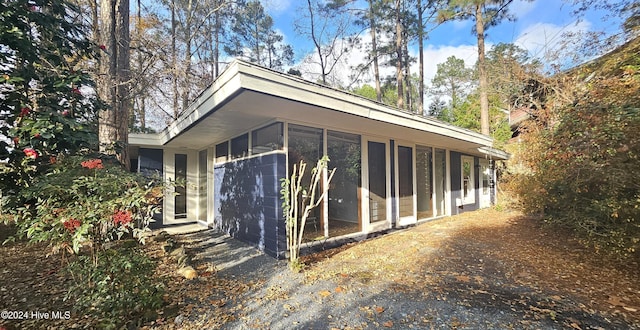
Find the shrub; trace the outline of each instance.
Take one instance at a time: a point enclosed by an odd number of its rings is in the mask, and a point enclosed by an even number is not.
[[[152,275],[155,268],[155,262],[147,257],[144,252],[135,247],[108,250],[97,252],[96,264],[87,255],[79,256],[66,267],[73,279],[65,299],[73,299],[76,312],[92,316],[99,320],[98,327],[103,328],[118,328],[123,326],[126,320],[129,325],[140,326],[142,322],[146,321],[154,316],[153,311],[159,308],[162,304],[163,287],[155,282]]]
[[[61,250],[77,254],[85,245],[93,252],[100,250],[105,242],[116,240],[126,236],[133,236],[144,242],[143,232],[149,230],[148,225],[154,213],[158,212],[158,207],[152,200],[156,195],[160,182],[149,182],[139,175],[125,171],[117,162],[99,158],[89,158],[77,156],[70,156],[57,161],[48,173],[35,178],[31,185],[20,192],[20,198],[25,204],[15,210],[15,219],[20,233],[33,242],[50,242],[54,253]]]
[[[638,254],[640,248],[640,124],[640,58],[636,55],[640,49],[640,38],[628,46],[629,52],[618,51],[597,62],[598,71],[594,72],[590,67],[578,68],[573,74],[577,76],[565,91],[567,95],[572,95],[571,102],[549,109],[547,125],[537,125],[533,122],[517,147],[511,160],[511,172],[507,178],[507,186],[518,194],[522,211],[543,215],[546,222],[568,227],[574,230],[584,242],[599,250],[604,250],[625,257]]]

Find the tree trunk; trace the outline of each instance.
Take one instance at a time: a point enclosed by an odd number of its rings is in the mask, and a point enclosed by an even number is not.
[[[419,56],[419,95],[417,109],[420,114],[424,115],[424,57],[423,53],[424,45],[424,32],[423,19],[422,15],[423,13],[421,0],[417,0],[418,18],[418,34]]]
[[[130,161],[128,155],[128,124],[131,111],[130,86],[130,77],[129,48],[130,44],[129,29],[129,0],[101,0],[100,13],[101,26],[100,33],[100,40],[106,51],[102,53],[100,61],[101,80],[98,89],[99,96],[110,107],[99,112],[99,139],[101,152],[115,154],[120,162],[128,169]]]
[[[138,118],[140,122],[140,128],[143,133],[146,129],[146,102],[147,92],[145,91],[140,93],[139,98],[139,103],[137,108],[137,112]],[[141,0],[137,0],[137,24],[136,28],[138,33],[138,40],[142,40],[142,35]],[[144,72],[144,66],[142,52],[137,51],[138,72]]]
[[[90,8],[91,12],[91,20],[92,20],[91,24],[92,36],[95,41],[100,44],[101,37],[100,34],[99,24],[98,9],[99,4],[98,4],[97,0],[90,0],[89,3]]]
[[[327,85],[326,77],[327,75],[324,61],[324,57],[322,53],[322,46],[316,36],[315,29],[316,29],[315,22],[314,10],[313,5],[310,0],[307,0],[310,22],[310,35],[319,58],[321,70],[321,77],[323,85]]]
[[[193,54],[192,44],[193,38],[193,20],[195,13],[194,2],[189,0],[185,9],[186,13],[186,18],[183,22],[183,31],[185,38],[185,51],[181,73],[182,77],[182,82],[181,86],[182,88],[181,107],[182,111],[186,110],[189,104],[190,98],[190,84],[192,77],[191,73],[192,65],[191,59]]]
[[[484,24],[482,12],[482,4],[476,4],[475,11],[476,26],[478,49],[478,66],[479,82],[481,126],[481,133],[485,135],[490,135],[489,118],[488,87],[488,79],[486,70],[485,59],[484,28]]]
[[[370,29],[370,33],[372,41],[372,45],[371,54],[373,62],[374,75],[374,79],[376,92],[376,99],[378,102],[382,102],[382,95],[380,81],[379,65],[378,61],[377,38],[376,33],[377,26],[375,18],[375,12],[374,7],[373,0],[369,0],[369,11]]]
[[[403,42],[403,65],[406,71],[404,77],[405,81],[404,85],[405,93],[405,99],[406,109],[410,112],[414,112],[413,106],[411,90],[411,80],[410,61],[410,57],[408,49],[409,36],[408,35],[408,26],[403,29],[404,33]]]
[[[401,8],[402,0],[396,0],[395,3],[396,29],[396,41],[395,45],[396,51],[396,68],[397,96],[398,94],[397,106],[400,110],[404,108],[404,93],[403,82],[404,78],[403,74],[404,69],[403,64],[403,30],[401,12]]]
[[[173,102],[173,120],[177,120],[180,113],[179,106],[178,78],[177,61],[177,51],[176,44],[177,40],[176,29],[176,21],[175,14],[176,10],[175,6],[176,6],[175,0],[171,0],[171,5],[171,48],[171,70],[172,82],[173,96],[172,94]]]

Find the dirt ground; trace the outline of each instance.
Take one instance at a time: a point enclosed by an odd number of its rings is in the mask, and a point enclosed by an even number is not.
[[[428,222],[371,239],[303,257],[308,267],[301,273],[291,273],[283,261],[274,260],[239,242],[209,231],[176,237],[193,256],[200,277],[188,281],[175,273],[176,267],[161,251],[159,244],[151,244],[146,248],[150,255],[160,261],[156,276],[166,283],[166,307],[159,311],[157,319],[145,325],[147,329],[197,329],[201,328],[256,329],[374,329],[378,328],[459,329],[521,328],[532,329],[640,329],[640,268],[636,260],[621,262],[596,254],[580,245],[567,232],[540,226],[539,222],[516,213],[484,210]],[[0,311],[52,312],[72,310],[72,302],[63,301],[65,279],[60,270],[62,263],[60,256],[45,257],[45,246],[18,242],[0,247]],[[0,329],[41,328],[91,328],[91,320],[72,312],[68,320],[31,319],[20,321],[0,319]],[[0,226],[0,240],[7,236],[6,227]]]

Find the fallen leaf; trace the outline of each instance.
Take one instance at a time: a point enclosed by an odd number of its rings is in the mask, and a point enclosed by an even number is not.
[[[578,330],[582,330],[582,329],[579,325],[575,323],[572,323],[570,324],[571,328]]]
[[[456,278],[459,282],[460,281],[466,283],[470,282],[470,277],[466,275],[460,275],[456,276]]]
[[[384,322],[383,325],[385,327],[390,328],[394,326],[392,325],[394,325],[392,321],[386,321],[388,322]]]
[[[608,300],[606,301],[612,305],[617,306],[626,306],[626,304],[622,302],[621,298],[617,296],[610,296]]]
[[[335,292],[340,293],[340,292],[344,292],[344,289],[341,287],[336,287],[335,290]]]
[[[379,314],[383,312],[384,312],[385,309],[383,308],[385,307],[377,306],[375,307],[375,311]]]
[[[630,312],[637,312],[638,310],[638,309],[631,307],[626,306],[622,306],[623,308],[624,309]]]
[[[322,290],[324,291],[320,291],[319,294],[323,297],[327,297],[331,295],[331,292],[327,290]]]

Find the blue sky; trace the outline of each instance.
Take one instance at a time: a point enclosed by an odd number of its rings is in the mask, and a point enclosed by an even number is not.
[[[588,12],[580,21],[573,17],[572,8],[564,2],[559,0],[538,0],[530,2],[519,0],[515,0],[510,7],[510,12],[518,18],[513,22],[506,21],[499,25],[491,28],[486,39],[487,49],[498,42],[514,43],[529,51],[531,57],[537,57],[542,58],[548,50],[553,49],[562,41],[562,33],[568,31],[578,32],[597,29],[611,31],[619,30],[620,20],[603,20],[603,14],[594,11]],[[476,41],[475,36],[471,34],[472,21],[446,23],[431,32],[425,46],[425,58],[428,63],[425,73],[428,78],[433,76],[437,64],[445,61],[447,57],[453,55],[464,60],[469,67],[477,60]],[[285,37],[285,41],[293,46],[298,60],[302,58],[312,50],[310,42],[296,35],[293,28],[293,22],[297,18],[296,11],[304,3],[299,0],[261,0],[268,12],[274,19],[276,27]],[[350,58],[359,58],[356,53]],[[413,51],[415,56],[417,52],[417,47]]]

